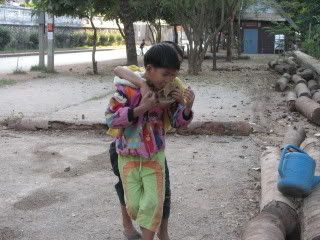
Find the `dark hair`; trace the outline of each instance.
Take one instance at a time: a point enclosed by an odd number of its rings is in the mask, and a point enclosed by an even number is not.
[[[177,52],[177,53],[183,60],[184,55],[183,51],[179,46],[178,44],[172,41],[163,41],[162,43],[168,44],[169,45],[174,48]]]
[[[179,70],[180,68],[180,62],[176,51],[173,47],[169,45],[164,43],[160,43],[153,46],[145,53],[144,58],[144,65],[146,66],[150,64],[158,68],[170,68]]]

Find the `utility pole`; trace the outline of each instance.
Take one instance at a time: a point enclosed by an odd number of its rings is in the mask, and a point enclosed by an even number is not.
[[[39,11],[39,66],[40,68],[44,68],[45,66],[45,45],[45,14],[42,10],[40,13]]]
[[[48,63],[47,70],[50,72],[54,72],[54,15],[50,14],[48,14],[47,32],[48,46],[47,63]]]

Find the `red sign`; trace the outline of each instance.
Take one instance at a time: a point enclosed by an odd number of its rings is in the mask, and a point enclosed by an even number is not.
[[[48,22],[47,27],[48,32],[53,32],[54,28],[54,24],[53,23],[49,23]]]

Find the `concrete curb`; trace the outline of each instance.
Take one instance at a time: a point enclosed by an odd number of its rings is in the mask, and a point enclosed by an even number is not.
[[[35,56],[39,55],[39,52],[24,52],[20,53],[8,53],[0,54],[0,58],[10,57],[14,57],[31,56]],[[90,49],[86,49],[84,50],[77,50],[59,51],[55,51],[55,54],[60,54],[77,53],[88,52],[92,52],[92,50]],[[97,52],[104,51],[118,50],[117,49],[119,48],[114,48],[116,49],[97,49]],[[120,49],[122,49],[121,47]]]
[[[7,120],[0,123],[0,124],[8,129],[20,131],[56,130],[74,130],[78,131],[99,130],[105,130],[108,128],[104,122],[94,121],[67,121],[55,120],[39,118],[21,118],[17,119]],[[240,122],[227,122],[209,121],[204,122],[194,122],[187,128],[170,131],[169,134],[176,133],[183,135],[229,135],[244,136],[248,136],[253,133],[263,132],[259,126],[252,123],[239,121]]]

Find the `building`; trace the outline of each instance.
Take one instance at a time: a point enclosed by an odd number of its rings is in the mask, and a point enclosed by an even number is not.
[[[245,10],[241,17],[242,48],[244,53],[249,54],[270,54],[280,52],[286,49],[286,36],[282,34],[276,35],[273,34],[268,31],[268,28],[272,27],[273,23],[284,23],[289,24],[295,29],[299,29],[294,23],[284,12],[276,3],[267,5],[268,4],[262,2],[251,6]]]

